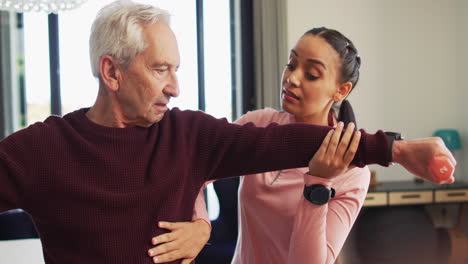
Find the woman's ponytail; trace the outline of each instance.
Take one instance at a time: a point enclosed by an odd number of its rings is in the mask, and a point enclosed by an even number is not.
[[[357,126],[356,120],[353,109],[351,105],[348,100],[343,100],[341,103],[337,120],[343,122],[345,127],[351,122],[352,122]]]

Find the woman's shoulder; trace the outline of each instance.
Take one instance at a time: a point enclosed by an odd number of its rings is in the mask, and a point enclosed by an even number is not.
[[[275,109],[271,108],[266,108],[262,109],[253,111],[249,111],[235,122],[239,124],[243,124],[251,122],[258,126],[266,126],[272,123],[287,124],[292,122],[292,115],[284,111],[279,111]]]

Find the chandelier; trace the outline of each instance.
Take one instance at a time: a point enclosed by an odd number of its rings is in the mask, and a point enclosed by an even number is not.
[[[36,12],[57,13],[58,11],[69,10],[79,7],[82,4],[88,0],[0,0],[0,10],[4,10],[18,12],[20,13],[25,12],[35,11]]]

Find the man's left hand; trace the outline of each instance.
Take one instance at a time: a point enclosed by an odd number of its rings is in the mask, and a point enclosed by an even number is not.
[[[207,242],[210,236],[211,228],[209,224],[205,220],[199,219],[190,222],[177,222],[173,223],[169,222],[159,222],[158,227],[172,231],[152,238],[152,244],[157,246],[148,250],[148,255],[153,258],[153,263],[163,263],[181,259],[183,259],[182,264],[188,264],[192,262]]]

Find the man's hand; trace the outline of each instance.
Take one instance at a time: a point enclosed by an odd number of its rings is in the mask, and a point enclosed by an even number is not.
[[[451,153],[447,148],[441,138],[437,137],[432,137],[413,140],[402,140],[394,141],[392,152],[393,161],[401,165],[410,172],[431,182],[441,184],[453,183],[455,179],[454,179],[453,175],[456,165],[456,161]]]
[[[330,130],[318,150],[309,162],[309,173],[307,174],[324,178],[332,178],[345,172],[353,159],[359,145],[361,133],[357,131],[353,134],[355,126],[354,123],[350,123],[342,137],[341,136],[343,128],[343,123],[339,122],[335,130]]]
[[[198,219],[191,222],[178,222],[174,223],[166,222],[159,222],[158,226],[171,231],[171,232],[152,238],[152,244],[157,246],[148,251],[149,256],[153,258],[153,263],[161,263],[173,261],[179,259],[183,259],[182,264],[188,264],[192,262],[207,242],[210,236],[211,228],[209,224],[204,220]]]

